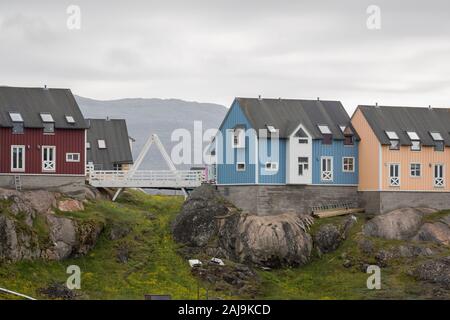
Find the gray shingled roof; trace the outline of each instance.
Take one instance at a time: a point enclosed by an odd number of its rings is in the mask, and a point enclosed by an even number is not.
[[[87,119],[90,126],[87,132],[87,140],[90,144],[90,149],[87,150],[87,160],[92,162],[103,170],[113,170],[113,163],[124,164],[131,164],[133,161],[126,122],[124,119]],[[105,140],[106,144],[106,149],[98,149],[98,140]]]
[[[421,144],[425,146],[434,146],[435,143],[429,132],[439,132],[444,140],[446,145],[450,145],[450,109],[407,107],[375,106],[359,106],[359,107],[381,144],[388,145],[390,143],[385,131],[395,131],[399,138],[401,145],[411,145],[411,141],[406,132],[409,131],[415,131],[421,140]]]
[[[87,129],[87,124],[70,90],[66,89],[25,88],[0,86],[0,126],[5,127],[12,127],[13,125],[9,112],[20,112],[24,121],[24,127],[33,128],[43,128],[43,123],[39,113],[51,113],[55,123],[55,128],[72,129]],[[71,124],[66,121],[65,115],[74,117],[75,123]]]
[[[343,140],[344,136],[339,126],[351,126],[350,119],[341,102],[337,101],[307,100],[279,99],[238,98],[236,98],[244,113],[250,122],[253,128],[257,130],[262,129],[266,129],[266,125],[271,125],[278,129],[281,138],[289,137],[301,123],[311,135],[313,139],[322,139],[323,136],[319,130],[317,125],[327,125],[332,133],[334,139]],[[356,131],[352,128],[356,138],[359,139]]]

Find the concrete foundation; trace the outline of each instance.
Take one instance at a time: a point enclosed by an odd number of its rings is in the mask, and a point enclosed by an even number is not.
[[[231,186],[218,186],[218,190],[224,197],[247,213],[262,215],[272,215],[286,213],[310,214],[313,206],[327,205],[337,203],[347,202],[358,203],[358,195],[356,186],[322,186],[300,185],[235,185]]]
[[[360,205],[366,209],[366,213],[375,214],[385,213],[397,209],[407,207],[427,207],[437,209],[437,210],[450,209],[450,192],[412,192],[404,191],[400,192],[382,191],[372,191],[368,192],[359,192]]]
[[[34,175],[20,175],[22,189],[26,190],[39,189],[52,189],[56,190],[60,187],[71,185],[85,185],[85,176],[66,176]],[[6,188],[15,189],[14,175],[0,175],[0,188]]]

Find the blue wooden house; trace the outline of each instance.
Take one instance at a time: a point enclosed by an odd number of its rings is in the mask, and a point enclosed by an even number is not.
[[[350,119],[342,104],[338,101],[244,98],[236,98],[220,127],[218,135],[215,140],[217,185],[311,185],[356,186],[358,182],[358,147],[359,137],[350,123]]]

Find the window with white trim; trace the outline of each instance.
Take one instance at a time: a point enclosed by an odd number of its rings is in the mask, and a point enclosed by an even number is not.
[[[324,181],[332,181],[333,179],[333,157],[321,157],[321,180]]]
[[[23,145],[12,145],[11,148],[11,171],[17,172],[21,172],[25,171],[25,146]]]
[[[245,163],[241,162],[238,162],[236,165],[236,170],[239,171],[244,171],[246,170],[246,166]]]
[[[342,168],[343,172],[354,172],[355,170],[354,164],[355,160],[355,158],[353,157],[343,157],[342,160]]]
[[[389,185],[395,187],[400,186],[400,164],[390,164],[389,167]]]
[[[406,132],[408,136],[411,141],[411,150],[414,151],[420,151],[421,149],[421,144],[420,139],[417,133],[413,131],[408,131]]]
[[[66,162],[80,162],[80,153],[66,153]]]
[[[91,148],[90,142],[86,142],[86,148],[89,149]]]
[[[433,179],[434,187],[444,187],[445,183],[444,178],[444,165],[442,164],[435,164],[434,167],[434,175]]]
[[[13,123],[12,132],[14,134],[23,134],[24,132],[24,122],[22,117],[20,113],[16,112],[10,112],[9,114],[11,119]]]
[[[309,158],[307,157],[298,157],[298,175],[301,176],[302,176],[307,173],[307,171],[309,168]]]
[[[277,171],[278,169],[278,163],[274,162],[267,162],[265,165],[265,169],[268,171]]]
[[[56,170],[56,147],[54,146],[42,146],[42,171],[48,171],[52,172]]]
[[[429,132],[431,136],[435,143],[435,145],[434,150],[436,151],[440,151],[440,152],[444,151],[445,146],[444,145],[444,141],[440,133],[438,132]]]
[[[399,150],[400,148],[400,143],[399,138],[396,132],[394,131],[385,131],[385,132],[387,136],[390,141],[390,144],[389,149],[392,150]]]
[[[421,164],[419,163],[411,163],[410,166],[410,176],[413,177],[421,177]]]

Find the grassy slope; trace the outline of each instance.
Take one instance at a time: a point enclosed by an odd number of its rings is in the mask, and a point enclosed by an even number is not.
[[[113,241],[109,240],[104,232],[95,248],[85,257],[58,262],[45,262],[39,261],[0,265],[0,286],[39,298],[46,298],[39,294],[38,289],[46,286],[53,281],[65,282],[67,265],[75,264],[81,267],[82,273],[82,298],[91,299],[142,299],[144,293],[163,294],[170,294],[176,299],[197,299],[197,280],[191,276],[189,265],[176,253],[177,245],[173,242],[170,232],[170,222],[178,212],[183,200],[179,197],[151,196],[136,192],[127,193],[116,203],[100,201],[88,205],[85,212],[71,213],[77,219],[98,219],[108,223],[130,224],[134,227],[132,233],[123,239]],[[311,263],[301,268],[266,271],[259,271],[262,281],[260,299],[334,299],[413,298],[420,297],[423,288],[405,273],[410,265],[419,263],[421,259],[416,259],[408,264],[394,262],[382,270],[382,290],[375,291],[366,289],[367,274],[361,272],[357,266],[347,269],[342,266],[343,260],[342,255],[357,260],[369,261],[374,257],[365,257],[358,250],[357,239],[361,236],[359,232],[364,221],[360,218],[353,228],[350,236],[337,251],[324,255],[320,258],[314,257]],[[127,264],[117,263],[115,255],[117,246],[126,243],[132,250],[131,258]],[[323,223],[336,222],[341,218],[320,219],[313,227],[312,233]],[[395,243],[391,241],[374,240],[376,246],[381,249]],[[156,218],[152,220],[146,217],[148,213],[153,213]],[[228,298],[223,292],[215,295]],[[434,215],[432,219],[437,219],[440,215]],[[201,289],[202,298],[206,293]],[[0,294],[0,299],[7,297]]]
[[[175,298],[195,298],[197,294],[197,283],[190,273],[190,269],[186,261],[176,254],[176,245],[171,238],[169,222],[179,210],[183,199],[178,197],[148,196],[139,193],[133,192],[132,196],[126,197],[117,203],[101,201],[88,205],[84,212],[72,213],[74,217],[81,219],[88,217],[107,221],[109,226],[112,222],[133,224],[133,232],[124,239],[110,241],[106,236],[107,232],[103,233],[96,247],[85,257],[58,262],[45,262],[39,261],[0,265],[0,286],[36,297],[42,298],[37,289],[44,287],[53,281],[65,282],[68,276],[65,272],[67,266],[74,264],[80,266],[82,273],[82,298],[99,299],[142,299],[145,293],[160,294],[170,294]],[[131,258],[127,264],[117,263],[115,255],[117,244],[125,242],[132,249]],[[155,220],[150,220],[146,216],[149,212],[154,214]]]
[[[267,272],[259,272],[264,280],[263,285],[264,290],[259,298],[276,299],[407,299],[430,298],[429,292],[425,292],[423,283],[419,283],[407,273],[415,266],[422,262],[427,258],[415,258],[390,261],[387,267],[381,269],[381,290],[368,290],[366,283],[369,274],[364,273],[357,264],[350,268],[343,267],[343,260],[349,258],[355,261],[362,261],[372,264],[376,263],[373,255],[365,255],[359,250],[358,239],[362,237],[361,231],[365,219],[359,215],[358,221],[353,227],[349,236],[335,252],[326,254],[319,258],[315,255],[310,264],[301,268],[278,270]],[[371,239],[375,247],[375,252],[381,249],[386,249],[406,242],[391,240]],[[316,220],[311,231],[315,232],[321,224],[338,222],[343,217]],[[426,221],[437,221],[442,215],[448,215],[450,211],[443,211],[427,216]],[[442,250],[441,256],[450,254],[449,248]],[[425,244],[425,246],[439,248],[435,245]],[[434,286],[430,285],[428,289],[432,291]]]

